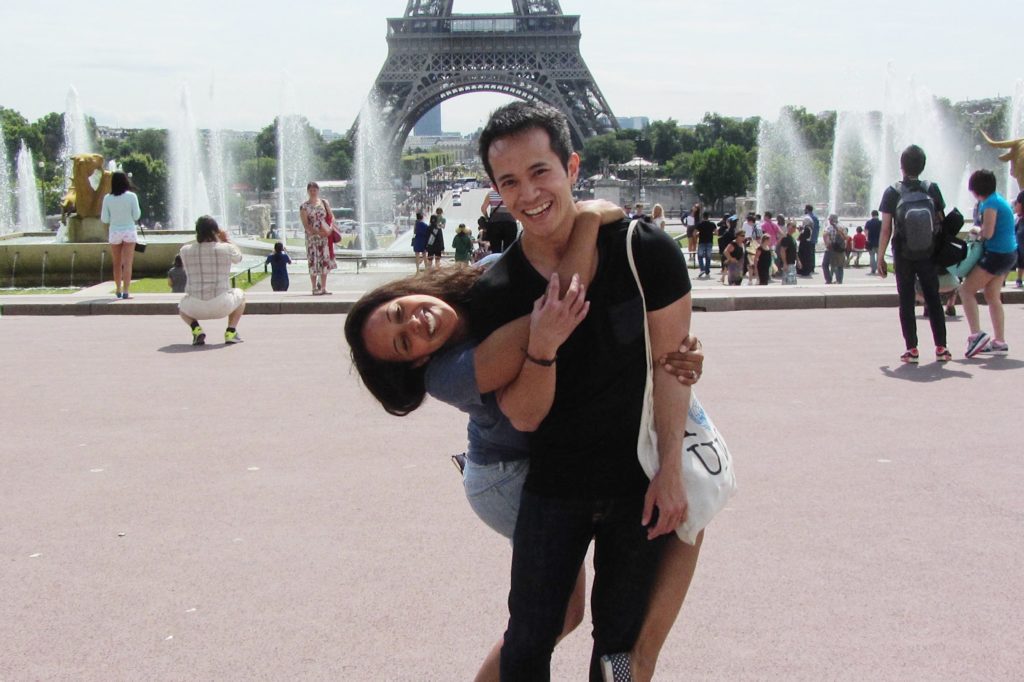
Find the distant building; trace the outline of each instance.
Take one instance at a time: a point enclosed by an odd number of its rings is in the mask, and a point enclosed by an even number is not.
[[[344,133],[339,133],[330,129],[321,129],[320,132],[322,139],[326,142],[330,142],[335,141],[344,137]]]
[[[441,105],[439,104],[424,115],[414,126],[414,135],[419,136],[438,136],[442,135]]]
[[[650,123],[649,117],[643,116],[637,117],[616,117],[619,124],[620,128],[630,130],[642,130],[648,127]]]

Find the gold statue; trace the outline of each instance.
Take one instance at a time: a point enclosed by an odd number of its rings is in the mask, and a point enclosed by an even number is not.
[[[998,141],[994,141],[982,130],[982,134],[987,143],[991,146],[998,149],[1005,149],[1010,150],[998,158],[1002,161],[1008,161],[1011,165],[1011,174],[1017,181],[1019,190],[1024,189],[1024,138],[1014,140]],[[1010,193],[1008,187],[1006,192]]]
[[[104,170],[104,157],[99,154],[79,154],[73,156],[72,177],[72,186],[62,200],[62,219],[66,219],[69,214],[75,213],[81,218],[99,218],[101,212],[103,197],[111,191],[111,172]],[[102,171],[98,187],[94,189],[90,179],[96,171]]]

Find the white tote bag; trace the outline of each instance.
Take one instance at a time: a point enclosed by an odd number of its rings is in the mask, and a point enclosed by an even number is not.
[[[731,455],[723,438],[703,408],[692,388],[681,454],[683,465],[683,479],[688,501],[687,520],[675,530],[681,540],[691,545],[695,543],[698,535],[724,507],[737,488]],[[644,330],[646,347],[647,373],[643,408],[637,445],[638,458],[647,476],[652,479],[660,465],[654,420],[653,373],[650,333],[645,312],[644,317]],[[629,263],[646,310],[643,288],[636,266],[633,249],[633,238],[637,221],[632,221],[627,234],[627,252]]]

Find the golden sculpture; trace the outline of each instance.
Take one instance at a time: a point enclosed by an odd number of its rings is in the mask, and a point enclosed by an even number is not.
[[[79,154],[73,156],[72,177],[72,186],[62,200],[62,219],[66,219],[69,214],[75,213],[81,218],[99,218],[102,206],[103,197],[111,191],[111,172],[104,170],[104,157],[99,154]],[[97,188],[94,188],[90,179],[96,171],[103,171]]]
[[[982,131],[982,134],[987,143],[991,146],[998,149],[1005,149],[1010,150],[998,158],[1002,161],[1008,161],[1011,165],[1011,175],[1018,181],[1018,190],[1024,189],[1024,138],[1013,140],[999,141],[995,141]]]

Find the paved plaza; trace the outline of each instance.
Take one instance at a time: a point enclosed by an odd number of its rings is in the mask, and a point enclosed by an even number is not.
[[[510,546],[474,518],[448,456],[464,449],[465,419],[434,400],[406,419],[386,416],[351,373],[341,332],[343,315],[255,315],[242,320],[246,344],[193,349],[181,320],[168,316],[0,317],[0,344],[6,369],[0,520],[0,680],[230,679],[467,680],[505,625]],[[697,313],[693,328],[705,341],[708,359],[699,393],[733,449],[742,489],[710,529],[690,597],[662,655],[658,680],[1018,679],[1024,662],[1018,635],[1024,508],[1016,415],[1024,363],[1014,356],[899,367],[901,345],[895,308]],[[589,653],[589,628],[583,626],[557,648],[553,679],[581,679]],[[1024,338],[1024,308],[1007,306],[1008,341],[1015,350]],[[959,320],[950,324],[950,341],[959,352],[967,327]]]

